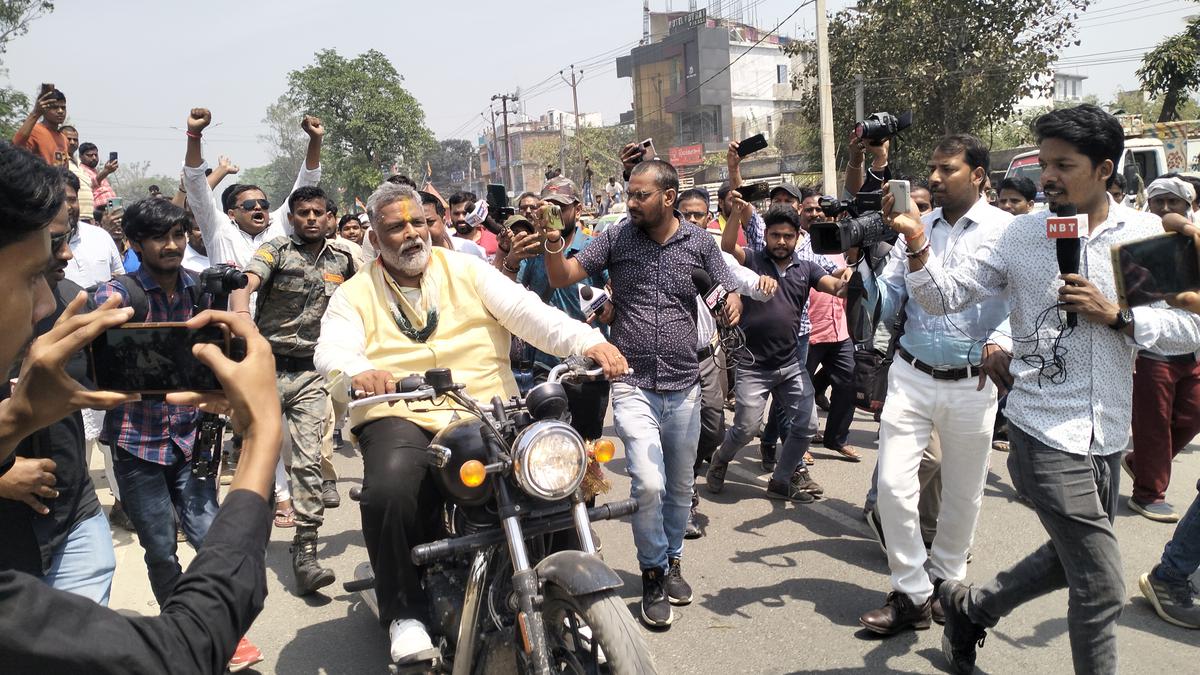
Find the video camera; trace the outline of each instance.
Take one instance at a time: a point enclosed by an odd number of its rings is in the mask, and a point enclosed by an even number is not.
[[[246,287],[248,283],[248,278],[244,272],[232,265],[221,263],[208,268],[202,271],[200,277],[201,288],[203,292],[211,295],[215,298],[226,300],[232,292]]]
[[[856,123],[854,130],[854,135],[872,145],[878,145],[912,125],[913,115],[911,111],[903,113],[898,117],[885,111],[873,113],[864,120]]]
[[[826,220],[811,223],[810,234],[813,251],[818,254],[841,253],[853,247],[869,247],[881,242],[894,243],[899,235],[884,222],[880,212],[882,192],[859,192],[853,201],[841,200],[828,196],[821,197],[818,202]],[[844,213],[848,214],[849,218],[836,219]]]

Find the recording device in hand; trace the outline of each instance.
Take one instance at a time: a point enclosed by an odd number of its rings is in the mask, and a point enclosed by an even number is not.
[[[652,138],[647,138],[641,142],[642,154],[642,159],[645,160],[658,159],[658,154],[654,146]]]
[[[1079,231],[1081,223],[1076,207],[1070,204],[1058,205],[1054,210],[1055,215],[1047,218],[1047,237],[1055,240],[1057,261],[1060,274],[1078,274],[1080,261],[1080,247]],[[1078,323],[1077,313],[1067,312],[1067,326],[1071,328],[1076,327]],[[1086,215],[1081,218],[1086,224]]]
[[[585,317],[590,317],[598,313],[609,299],[608,295],[605,291],[586,285],[581,285],[579,289],[581,304]]]
[[[495,221],[501,224],[516,213],[516,209],[510,206],[506,186],[502,184],[487,184],[486,198],[487,206]]]
[[[691,272],[691,277],[699,295],[707,308],[715,315],[719,315],[724,308],[730,292],[720,284],[715,284],[707,271],[698,267],[694,267]]]
[[[767,199],[770,195],[771,189],[769,183],[765,182],[757,182],[752,184],[739,188],[738,192],[743,200],[747,202],[753,202]]]
[[[561,217],[562,211],[558,205],[550,203],[545,203],[540,207],[538,212],[540,221],[547,229],[561,231],[566,229]]]
[[[198,360],[192,352],[193,346],[199,344],[217,344],[228,357],[231,350],[231,339],[228,327],[222,324],[213,324],[197,329],[190,329],[183,323],[160,323],[128,324],[110,329],[100,335],[91,345],[93,376],[97,389],[129,393],[162,394],[180,391],[219,392],[223,388],[213,371]]]
[[[768,144],[763,133],[759,133],[743,140],[738,143],[737,155],[743,158],[753,153],[766,148]]]
[[[869,247],[881,242],[894,243],[899,234],[885,223],[879,210],[881,206],[881,192],[860,193],[853,201],[841,200],[828,196],[820,197],[819,204],[826,220],[811,223],[810,232],[813,251],[821,254],[840,253],[854,247]],[[848,217],[838,219],[844,212]]]
[[[870,144],[876,146],[912,125],[913,115],[911,111],[903,113],[898,117],[886,111],[871,114],[864,120],[857,123],[854,129],[854,135]]]
[[[1120,303],[1127,308],[1146,305],[1165,300],[1168,296],[1183,292],[1200,290],[1200,252],[1196,249],[1193,238],[1175,233],[1166,233],[1142,239],[1112,246],[1112,260]]]
[[[892,214],[907,213],[912,207],[910,192],[910,182],[906,180],[890,180],[887,185],[890,193],[893,197],[894,201],[894,205],[892,210]]]
[[[116,151],[112,151],[109,153],[109,157],[108,161],[111,162],[117,161],[118,157],[118,153]]]

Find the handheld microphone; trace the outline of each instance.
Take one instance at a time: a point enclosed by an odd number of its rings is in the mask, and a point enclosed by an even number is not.
[[[585,316],[592,316],[598,313],[609,299],[608,295],[605,291],[586,285],[581,285],[579,289],[579,293],[583,310]]]
[[[1047,218],[1047,236],[1055,240],[1058,267],[1061,274],[1079,274],[1081,246],[1079,235],[1079,229],[1082,222],[1086,227],[1087,215],[1079,216],[1076,207],[1070,204],[1064,204],[1055,208],[1055,216]],[[1067,312],[1067,326],[1072,328],[1077,326],[1078,320],[1076,312]]]
[[[712,278],[706,270],[696,267],[691,270],[691,277],[699,295],[706,306],[714,315],[718,315],[724,308],[729,291],[720,284],[714,284]]]

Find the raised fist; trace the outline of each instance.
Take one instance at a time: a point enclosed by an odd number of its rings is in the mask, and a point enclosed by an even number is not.
[[[193,108],[190,113],[187,123],[188,131],[194,133],[201,133],[211,122],[211,114],[209,110],[204,108]]]
[[[320,118],[310,115],[305,115],[301,123],[302,129],[312,138],[319,138],[323,137],[325,133],[325,129]]]

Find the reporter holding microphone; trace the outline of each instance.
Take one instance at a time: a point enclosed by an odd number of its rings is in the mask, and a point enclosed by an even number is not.
[[[270,500],[280,440],[280,409],[274,393],[274,365],[269,346],[247,318],[220,312],[204,312],[188,322],[191,329],[219,321],[247,340],[247,357],[238,364],[222,356],[214,345],[198,348],[197,357],[213,369],[224,386],[224,396],[177,393],[168,395],[170,403],[229,413],[244,437],[243,455],[229,493],[199,553],[155,617],[125,617],[80,596],[50,588],[34,576],[9,570],[0,571],[0,662],[6,672],[77,672],[100,673],[224,672],[237,643],[262,608],[266,592],[265,547],[270,531]],[[0,335],[0,369],[7,371],[31,335],[34,325],[56,307],[44,274],[51,260],[47,225],[61,207],[63,196],[58,173],[35,157],[6,143],[0,143],[0,283],[6,292],[0,295],[0,319],[11,328]],[[0,466],[23,437],[83,408],[108,408],[138,399],[136,395],[87,391],[65,372],[65,363],[104,331],[127,321],[134,311],[110,301],[91,313],[81,314],[87,299],[82,293],[69,304],[54,328],[30,344],[11,397],[0,402]]]
[[[1008,290],[1015,350],[991,365],[999,386],[1011,388],[1008,404],[1011,450],[1007,463],[1016,489],[1031,501],[1051,539],[993,580],[973,585],[949,581],[941,584],[940,595],[946,619],[943,647],[955,673],[973,672],[977,645],[998,621],[1022,604],[1060,588],[1069,587],[1068,629],[1076,673],[1116,673],[1117,665],[1115,629],[1126,596],[1119,550],[1112,523],[1117,502],[1120,453],[1128,444],[1135,347],[1169,355],[1191,352],[1200,347],[1200,318],[1162,304],[1126,310],[1119,308],[1109,247],[1163,232],[1159,218],[1115,203],[1106,191],[1123,150],[1123,133],[1116,118],[1090,104],[1043,114],[1034,125],[1043,169],[1041,180],[1052,210],[1073,206],[1081,253],[1078,274],[1061,274],[1048,212],[1018,216],[1002,236],[981,246],[969,259],[948,270],[926,251],[926,234],[915,212],[890,218],[892,227],[904,235],[911,253],[906,285],[912,297],[930,314],[946,314]],[[1077,326],[1068,327],[1062,312],[1077,314]],[[883,213],[890,213],[891,202],[885,197]]]

